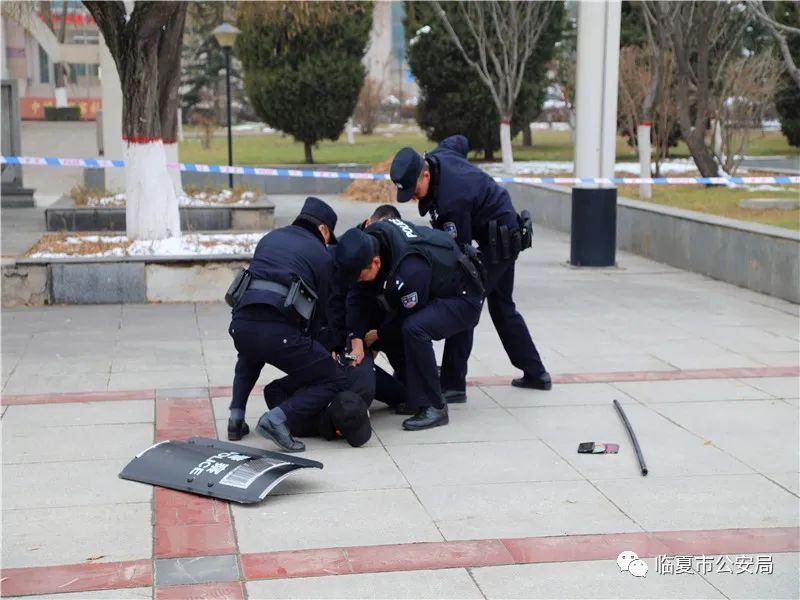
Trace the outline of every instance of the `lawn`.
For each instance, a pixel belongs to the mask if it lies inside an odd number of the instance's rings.
[[[654,186],[652,202],[737,219],[747,220],[790,229],[800,229],[800,210],[752,210],[738,208],[738,201],[744,198],[771,197],[798,197],[798,186],[786,186],[786,192],[756,191],[687,185]],[[372,164],[391,159],[399,148],[409,145],[421,152],[436,147],[420,133],[398,133],[356,135],[356,143],[348,146],[344,136],[335,142],[323,140],[314,151],[315,162],[319,164],[342,163]],[[260,165],[303,164],[304,153],[302,144],[294,142],[290,136],[258,134],[238,136],[234,138],[234,165]],[[521,135],[515,139],[514,156],[516,161],[550,160],[572,161],[572,150],[569,133],[564,131],[543,130],[534,132],[532,147],[521,147]],[[190,163],[225,164],[227,155],[227,140],[223,135],[213,138],[211,148],[204,150],[199,139],[191,137],[180,143],[180,161]],[[779,131],[753,134],[748,154],[759,155],[798,155],[798,149],[789,147]],[[617,161],[638,162],[638,158],[622,137],[617,139]],[[620,186],[619,195],[638,199],[639,186]],[[687,158],[690,154],[682,141],[672,152],[673,157]],[[499,150],[495,161],[500,162]]]

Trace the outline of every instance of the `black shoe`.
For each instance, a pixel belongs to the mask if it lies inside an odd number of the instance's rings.
[[[417,409],[409,406],[406,402],[402,402],[394,406],[395,413],[401,415],[413,415],[417,414]]]
[[[544,372],[536,376],[530,376],[526,374],[520,378],[513,379],[511,383],[515,387],[534,389],[546,391],[552,389],[552,382],[550,374],[546,372]]]
[[[264,398],[267,406],[270,410],[280,405],[283,401],[287,399],[288,395],[284,389],[278,384],[278,380],[274,380],[265,386],[263,392]]]
[[[412,431],[425,429],[449,424],[448,408],[446,404],[439,408],[431,406],[421,408],[417,411],[416,415],[403,421],[403,428]]]
[[[467,395],[465,390],[443,390],[442,394],[444,398],[448,404],[453,404],[466,403],[467,399]]]
[[[278,425],[273,424],[265,414],[260,418],[255,430],[264,437],[271,440],[284,451],[292,453],[297,452],[301,452],[305,450],[305,444],[293,438],[286,423]]]
[[[250,430],[248,424],[243,420],[228,419],[227,439],[230,441],[236,441],[240,440],[245,436],[249,434]]]

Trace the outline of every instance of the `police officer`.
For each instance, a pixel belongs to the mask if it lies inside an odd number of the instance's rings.
[[[368,218],[357,227],[362,230],[374,222],[390,218],[402,219],[401,215],[398,209],[393,204],[384,204],[379,206],[378,206]]]
[[[238,440],[250,431],[243,418],[247,399],[264,365],[268,363],[287,373],[298,385],[298,390],[278,406],[265,413],[259,420],[257,431],[289,453],[305,450],[305,445],[292,437],[291,430],[302,426],[303,422],[316,419],[337,394],[345,389],[345,379],[329,351],[313,338],[319,326],[316,306],[324,307],[334,274],[334,262],[325,245],[335,242],[334,229],[338,218],[331,207],[318,198],[308,197],[299,215],[291,225],[277,229],[264,236],[257,245],[249,270],[253,280],[233,309],[233,316],[229,330],[238,353],[228,427],[228,440]]]
[[[336,254],[338,267],[348,278],[362,282],[351,296],[357,301],[348,304],[348,315],[361,314],[360,305],[376,297],[385,307],[389,315],[376,329],[365,332],[363,326],[355,333],[369,348],[380,342],[400,378],[407,387],[406,404],[416,409],[415,415],[402,422],[406,430],[419,430],[447,424],[449,420],[447,406],[440,387],[432,340],[447,339],[443,364],[466,357],[450,352],[451,336],[474,327],[478,320],[483,303],[483,288],[476,268],[461,252],[453,240],[445,234],[426,227],[418,227],[398,219],[391,218],[373,223],[362,231],[356,228],[349,230],[342,236]],[[459,365],[456,369],[466,372],[466,368]]]
[[[530,244],[531,223],[524,227],[512,204],[508,192],[488,175],[467,160],[468,140],[461,134],[444,139],[437,148],[423,157],[410,147],[402,148],[392,162],[390,176],[398,189],[398,203],[416,199],[421,217],[430,212],[432,225],[450,234],[461,247],[477,242],[487,274],[486,290],[489,313],[512,364],[523,371],[523,376],[512,380],[512,386],[548,390],[552,387],[551,378],[544,365],[523,318],[517,310],[513,298],[515,263],[518,253]],[[466,401],[466,392],[460,383],[466,375],[445,370],[443,365],[441,381],[446,397],[452,401]],[[468,357],[472,348],[474,334],[472,330],[461,333],[451,346]],[[456,362],[466,366],[466,359]]]

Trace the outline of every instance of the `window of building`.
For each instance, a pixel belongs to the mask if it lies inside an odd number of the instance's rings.
[[[39,77],[40,83],[50,83],[49,70],[49,58],[47,54],[43,48],[39,45],[38,47],[39,51]]]

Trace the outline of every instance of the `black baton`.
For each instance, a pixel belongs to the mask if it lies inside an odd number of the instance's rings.
[[[627,417],[618,400],[614,399],[613,403],[622,420],[631,440],[638,460],[642,475],[645,476],[648,474],[648,469],[645,463],[637,438]]]

